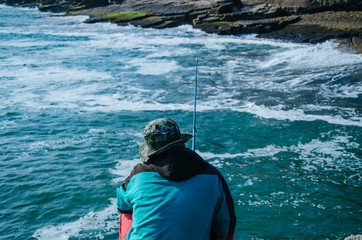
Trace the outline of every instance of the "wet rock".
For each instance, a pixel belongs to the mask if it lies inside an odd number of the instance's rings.
[[[340,49],[341,49],[345,51],[351,51],[357,53],[362,54],[362,36],[355,36],[351,38],[339,39],[338,39],[335,41],[341,45],[339,45]],[[362,235],[358,235],[361,236],[362,236]],[[361,240],[362,240],[362,238],[360,239]]]
[[[283,28],[289,24],[299,21],[300,17],[298,16],[292,16],[286,17],[275,18],[256,20],[248,20],[232,22],[210,22],[196,23],[194,27],[199,28],[209,33],[216,33],[222,35],[235,35],[251,33],[255,33],[259,34],[272,32]]]
[[[93,8],[105,6],[109,5],[111,3],[107,0],[84,0],[82,1],[78,4],[76,5],[79,7],[89,8]]]
[[[283,39],[290,40],[296,42],[302,42],[315,43],[324,41],[330,39],[351,39],[362,35],[362,15],[360,11],[348,12],[345,11],[341,12],[326,12],[301,15],[300,21],[286,25],[286,27],[269,33],[260,34],[261,37]]]
[[[99,18],[92,17],[94,18],[89,18],[84,21],[84,23],[92,24],[95,23],[102,22],[103,21],[107,21]]]
[[[351,47],[354,49],[359,53],[362,53],[362,36],[354,36],[356,37],[352,37],[351,44],[352,42]],[[361,240],[362,240],[362,236],[362,235],[358,235],[361,237]]]
[[[58,12],[65,12],[70,10],[71,8],[71,3],[69,2],[61,2],[63,3],[59,3],[44,5],[41,4],[39,7],[40,12],[41,11],[45,11]]]
[[[145,28],[157,28],[157,26],[161,26],[165,23],[165,19],[164,18],[156,17],[151,17],[136,21],[134,21],[132,23],[132,25],[137,26],[139,26]]]

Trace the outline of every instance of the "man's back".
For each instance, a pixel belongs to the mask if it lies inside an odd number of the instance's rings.
[[[232,201],[229,191],[225,187],[221,174],[213,167],[203,160],[194,152],[185,148],[177,148],[170,150],[151,160],[146,164],[137,165],[122,187],[117,190],[118,199],[117,204],[120,211],[133,210],[133,222],[132,227],[126,239],[184,240],[185,239],[206,240],[210,239],[210,235],[214,235],[220,238],[227,238],[233,230],[234,220]]]
[[[129,239],[163,239],[167,240],[176,239],[201,240],[210,238],[209,235],[211,228],[211,222],[213,211],[217,202],[217,196],[219,196],[218,181],[215,177],[212,181],[208,175],[198,175],[182,182],[172,182],[162,177],[157,173],[140,173],[133,178],[128,187],[136,187],[137,191],[133,193],[133,203],[134,203],[132,228],[129,234]]]

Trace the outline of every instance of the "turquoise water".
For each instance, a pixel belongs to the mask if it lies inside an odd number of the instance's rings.
[[[51,17],[51,13],[42,13],[34,9],[14,8],[0,5],[0,239],[117,239],[118,215],[115,204],[115,190],[138,161],[138,147],[142,140],[143,127],[151,120],[161,117],[170,117],[176,120],[184,131],[192,132],[193,91],[195,70],[196,46],[200,42],[199,64],[197,152],[220,169],[229,184],[235,203],[237,218],[235,239],[342,239],[352,234],[362,233],[361,193],[362,56],[340,52],[332,41],[316,45],[288,43],[262,39],[249,35],[237,37],[209,35],[188,26],[162,30],[120,27],[110,23],[84,24],[85,17]]]

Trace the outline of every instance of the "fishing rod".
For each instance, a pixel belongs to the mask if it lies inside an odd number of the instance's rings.
[[[193,131],[192,146],[192,150],[195,151],[196,133],[196,108],[197,90],[197,86],[198,68],[198,58],[199,42],[197,45],[196,51],[197,50],[196,58],[195,75],[194,95],[194,103],[193,120]]]

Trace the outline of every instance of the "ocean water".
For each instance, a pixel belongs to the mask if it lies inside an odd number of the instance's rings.
[[[200,45],[199,51],[196,149],[201,156],[219,168],[229,185],[234,199],[237,218],[235,239],[342,239],[350,235],[362,233],[362,196],[361,185],[362,157],[361,144],[362,110],[362,56],[340,51],[332,41],[314,45],[290,43],[257,38],[253,35],[233,36],[220,36],[207,34],[187,26],[164,30],[144,29],[130,26],[122,27],[110,23],[84,24],[85,16],[71,17],[57,17],[34,9],[16,8],[0,5],[0,239],[118,239],[118,215],[115,204],[115,190],[139,161],[138,152],[144,126],[154,118],[167,117],[175,119],[183,131],[192,132],[193,99],[196,55],[196,45]]]

